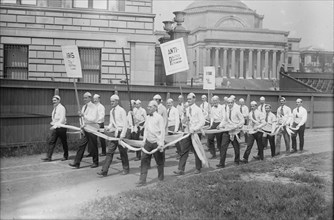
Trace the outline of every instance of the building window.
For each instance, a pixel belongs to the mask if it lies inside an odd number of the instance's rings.
[[[104,10],[115,11],[124,11],[125,7],[125,1],[123,0],[73,0],[73,7],[76,8],[98,9]]]
[[[291,51],[292,49],[292,44],[290,42],[288,45],[288,50]]]
[[[22,45],[7,45],[7,43],[4,47],[4,78],[15,79],[28,79],[28,46]]]
[[[292,64],[292,57],[288,57],[288,64]]]
[[[317,55],[312,55],[311,58],[311,62],[317,62]]]
[[[94,83],[100,83],[101,81],[101,49],[97,48],[79,48],[79,53],[81,62],[83,78],[79,80],[81,81],[79,82]]]
[[[1,3],[6,4],[11,4],[26,5],[36,5],[36,1],[38,0],[1,0]]]
[[[63,8],[63,0],[48,0],[48,7],[59,8]]]

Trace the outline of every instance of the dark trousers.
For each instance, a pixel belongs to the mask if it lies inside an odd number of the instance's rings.
[[[217,148],[220,150],[222,144],[222,140],[223,134],[221,133],[218,133],[214,134],[208,134],[207,142],[208,144],[208,148],[212,156],[216,156],[216,151],[214,143],[214,139],[216,138],[217,144]],[[216,129],[220,122],[214,122],[210,128],[211,129]]]
[[[80,165],[80,163],[83,157],[85,150],[86,146],[91,149],[90,154],[92,154],[93,162],[94,164],[98,164],[99,162],[98,154],[97,141],[97,136],[88,132],[84,131],[84,135],[83,136],[80,140],[78,144],[78,149],[74,162],[76,165]]]
[[[266,137],[262,136],[262,142],[263,146],[267,146],[265,144],[269,141],[271,152],[271,156],[274,157],[275,155],[275,147],[276,149],[275,142],[275,136],[273,136],[267,135]]]
[[[285,144],[286,150],[286,152],[290,152],[290,137],[286,130],[286,128],[285,126],[282,130],[277,133],[276,138],[276,145],[275,143],[276,148],[275,151],[276,153],[280,153],[281,143],[282,136],[283,136]]]
[[[141,132],[143,131],[139,129],[141,128],[138,125],[137,130],[137,132],[132,132],[131,134],[131,129],[127,129],[127,131],[126,138],[135,140],[139,140]],[[137,151],[136,152],[136,158],[141,159],[141,150]]]
[[[180,155],[181,149],[181,147],[180,142],[177,142],[176,144],[175,142],[176,152],[179,156]],[[173,133],[175,129],[175,126],[169,126],[168,129],[168,131],[172,131],[173,132],[168,132],[169,135],[173,135],[175,133]]]
[[[101,146],[102,154],[106,154],[106,143],[105,139],[100,137],[99,139]],[[102,128],[104,128],[104,123],[99,123],[99,127]]]
[[[141,163],[141,167],[140,182],[145,183],[147,178],[148,170],[150,166],[152,155],[152,154],[147,154],[143,152],[142,154]],[[165,154],[164,150],[163,152],[158,151],[153,154],[153,155],[155,159],[157,166],[158,176],[158,178],[161,182],[164,178],[164,166],[165,158]],[[144,146],[145,150],[149,151],[149,152],[157,148],[158,147],[157,143],[151,143],[147,141],[146,141]]]
[[[232,142],[230,138],[230,134],[227,132],[223,132],[222,135],[222,145],[220,153],[220,165],[225,166],[226,155],[228,146],[231,141],[232,143],[234,149],[235,159],[234,157],[234,162],[239,164],[240,158],[240,145],[235,136],[234,137],[233,141]]]
[[[298,133],[299,139],[299,148],[302,152],[304,145],[304,136],[305,128],[305,124],[303,125],[296,131],[291,135],[292,144],[292,148],[295,150],[297,150],[297,143],[296,138]],[[291,126],[295,128],[297,125],[296,123],[292,123],[294,124]]]
[[[106,158],[104,163],[102,167],[102,172],[104,173],[108,173],[109,168],[112,162],[114,154],[117,148],[118,147],[120,154],[121,159],[123,168],[123,170],[128,171],[129,171],[129,162],[128,158],[127,149],[122,146],[118,144],[118,141],[111,141],[111,143],[109,147],[108,145],[108,150],[106,154]],[[120,132],[118,132],[118,139],[120,136]]]
[[[67,136],[66,131],[67,133],[67,128],[57,128],[53,130],[52,130],[50,134],[48,139],[48,143],[47,158],[51,159],[52,157],[53,152],[56,145],[57,140],[59,137],[62,143],[64,153],[63,156],[64,158],[68,158],[68,149],[67,140]]]
[[[193,147],[191,139],[191,134],[190,136],[186,138],[181,141],[181,151],[179,163],[178,169],[182,171],[185,171],[185,167],[186,163],[189,153],[190,149],[191,150],[194,152],[195,158],[195,165],[197,170],[200,170],[202,167],[202,163]]]
[[[243,158],[247,160],[248,160],[250,153],[254,143],[254,141],[255,139],[258,147],[258,155],[262,161],[264,159],[263,148],[262,141],[262,137],[263,133],[261,132],[257,132],[253,134],[248,134],[248,139],[246,152],[245,150]]]

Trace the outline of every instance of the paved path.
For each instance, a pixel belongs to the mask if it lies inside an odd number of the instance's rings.
[[[84,158],[80,169],[73,169],[67,165],[70,161],[63,161],[57,160],[50,162],[43,162],[39,159],[45,155],[28,156],[17,158],[7,158],[1,159],[1,219],[69,219],[80,218],[80,207],[86,202],[108,195],[112,195],[135,188],[135,183],[139,178],[139,161],[134,161],[135,153],[129,153],[131,171],[129,175],[121,176],[121,162],[115,158],[107,177],[101,178],[96,175],[100,168],[93,169],[89,167],[92,162],[92,158]],[[313,130],[306,130],[305,139],[305,154],[333,151],[333,129],[315,129]],[[177,169],[178,162],[175,157],[175,149],[168,149],[166,153],[165,181],[169,181],[177,178],[185,178],[183,177],[175,177],[172,172]],[[157,181],[157,172],[155,166],[155,161],[152,161],[153,168],[149,170],[148,183],[151,184]],[[190,154],[186,167],[186,173],[194,171],[194,156]],[[233,149],[229,147],[227,158],[227,167],[233,167]],[[213,171],[216,164],[218,164],[218,159],[216,160],[209,160],[212,168],[206,168],[201,171],[205,172]],[[270,151],[269,149],[264,151],[267,158],[269,157]],[[54,154],[54,159],[61,158],[61,154]],[[256,154],[255,146],[250,154]],[[75,152],[69,152],[73,159]],[[241,156],[246,148],[242,147]],[[289,157],[292,157],[300,154],[294,154]],[[99,160],[103,162],[104,156]],[[282,150],[286,148],[283,146]]]

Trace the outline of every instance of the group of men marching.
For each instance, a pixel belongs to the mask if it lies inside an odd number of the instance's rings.
[[[237,166],[241,163],[247,163],[254,143],[257,141],[258,153],[254,158],[258,160],[264,160],[264,150],[269,140],[272,157],[280,154],[281,137],[283,136],[287,153],[297,153],[296,135],[299,134],[299,149],[303,152],[305,124],[307,119],[307,111],[302,105],[302,99],[295,100],[297,107],[292,111],[286,104],[285,98],[281,97],[276,116],[271,111],[271,105],[265,103],[265,98],[261,97],[258,103],[252,100],[249,110],[245,103],[244,99],[240,98],[237,105],[236,96],[224,97],[224,102],[220,104],[220,97],[215,95],[211,99],[211,105],[207,100],[206,94],[202,96],[202,102],[199,107],[196,103],[196,97],[194,93],[188,93],[186,103],[182,94],[178,98],[178,102],[175,106],[173,99],[166,99],[167,108],[163,105],[161,96],[157,94],[149,103],[146,110],[141,107],[141,100],[131,100],[131,110],[127,114],[124,108],[120,106],[120,100],[118,95],[111,95],[110,100],[111,108],[109,126],[104,126],[105,108],[100,102],[100,97],[97,93],[92,97],[91,93],[87,92],[83,95],[84,105],[78,113],[81,121],[83,134],[77,145],[77,151],[74,161],[68,165],[75,168],[79,168],[87,145],[89,154],[94,159],[91,168],[99,167],[98,136],[84,128],[87,126],[101,132],[112,132],[116,139],[109,142],[107,150],[106,140],[100,137],[101,152],[100,156],[106,156],[101,170],[97,174],[103,177],[107,176],[109,168],[116,150],[118,148],[123,168],[123,175],[128,174],[130,169],[127,147],[121,146],[120,141],[124,139],[143,140],[143,150],[136,151],[136,160],[141,160],[141,172],[138,186],[146,185],[146,179],[151,160],[152,154],[156,160],[159,180],[164,180],[165,147],[165,135],[183,134],[182,140],[175,144],[177,155],[179,161],[178,170],[173,172],[177,175],[184,175],[185,167],[189,153],[193,151],[195,158],[195,174],[200,173],[204,159],[201,150],[200,140],[205,134],[207,138],[207,145],[211,155],[211,159],[217,158],[216,153],[216,147],[220,152],[220,159],[217,168],[224,168],[225,164],[227,148],[231,142],[234,149],[234,162]],[[55,95],[52,99],[54,107],[52,114],[51,130],[47,155],[44,161],[50,161],[58,138],[62,141],[64,153],[63,160],[68,160],[68,149],[66,135],[67,129],[61,126],[66,124],[66,109],[61,103],[61,96]],[[247,146],[242,159],[240,159],[240,144],[243,136]],[[290,135],[292,140],[292,151],[290,151]]]

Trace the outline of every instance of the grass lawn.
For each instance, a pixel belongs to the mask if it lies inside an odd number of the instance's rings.
[[[332,219],[333,214],[332,169],[332,153],[326,153],[292,156],[279,159],[254,162],[248,164],[201,174],[184,178],[176,178],[172,181],[160,182],[155,185],[142,188],[92,201],[84,206],[81,211],[86,218],[97,219],[267,219]]]

